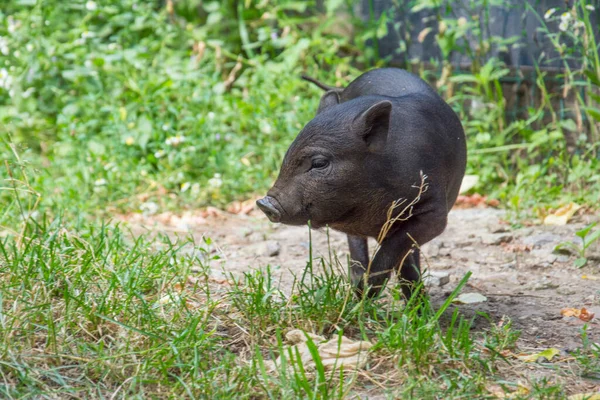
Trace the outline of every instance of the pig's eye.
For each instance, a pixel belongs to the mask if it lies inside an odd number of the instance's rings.
[[[314,160],[313,158],[311,165],[311,169],[321,169],[325,168],[329,165],[329,161],[327,159],[321,158],[315,158]]]

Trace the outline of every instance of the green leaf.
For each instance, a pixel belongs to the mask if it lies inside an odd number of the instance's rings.
[[[327,16],[331,16],[334,15],[335,11],[343,4],[344,0],[328,0],[325,5],[326,9]]]
[[[584,238],[585,238],[593,227],[596,226],[597,223],[595,222],[591,224],[590,224],[584,228],[576,232],[576,236],[577,236],[583,239]]]
[[[600,78],[596,72],[589,70],[585,70],[584,73],[593,84],[597,86],[600,86]]]
[[[548,360],[548,361],[552,361],[553,358],[560,353],[559,349],[554,348],[550,348],[545,350],[538,353],[526,356],[519,356],[519,360],[520,359],[525,362],[534,362],[538,360],[540,358],[544,358]]]
[[[600,239],[600,229],[598,229],[585,238],[585,243],[584,248],[586,248],[593,243],[599,239]]]
[[[600,110],[595,108],[588,107],[584,107],[584,110],[593,118],[597,121],[600,121]]]
[[[95,141],[91,141],[88,143],[88,147],[90,151],[91,152],[98,155],[102,155],[105,154],[106,150],[106,146],[103,144]]]
[[[584,257],[580,257],[575,260],[574,264],[577,268],[581,268],[585,266],[588,260]]]

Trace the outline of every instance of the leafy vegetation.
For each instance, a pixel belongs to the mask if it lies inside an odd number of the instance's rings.
[[[403,24],[387,24],[398,16],[427,10],[439,24],[422,35],[433,35],[443,58],[437,63],[409,62],[404,65],[432,81],[460,116],[470,143],[468,173],[480,175],[476,190],[497,198],[520,219],[534,207],[554,207],[569,200],[595,207],[599,204],[600,65],[593,5],[583,0],[541,16],[542,30],[564,62],[561,92],[551,92],[542,58],[533,84],[542,99],[520,116],[511,115],[500,80],[513,74],[490,50],[514,45],[515,38],[486,37],[478,18],[502,2],[474,0],[467,6],[453,2],[418,0],[407,6],[397,0],[386,13],[363,20],[350,0],[305,1],[251,0],[244,1],[4,0],[0,10],[0,241],[0,395],[6,398],[40,397],[141,398],[151,397],[230,398],[343,398],[377,389],[393,398],[480,398],[493,395],[497,387],[517,398],[564,398],[566,389],[552,381],[532,379],[530,389],[494,378],[519,336],[507,320],[482,332],[472,332],[473,324],[455,312],[446,321],[442,315],[456,293],[436,312],[426,302],[420,307],[406,307],[394,291],[390,299],[358,301],[353,296],[334,257],[314,266],[311,260],[290,294],[277,288],[267,270],[218,286],[211,274],[211,243],[134,236],[109,222],[113,214],[224,205],[264,191],[271,184],[290,141],[315,112],[320,92],[298,78],[304,72],[330,84],[344,85],[366,68],[388,63],[378,55],[377,40]],[[328,335],[340,333],[377,342],[371,375],[346,372],[331,376],[319,368],[313,376],[292,360],[292,368],[269,373],[265,363],[277,355],[286,357],[282,333],[293,326]],[[583,329],[584,346],[571,362],[574,375],[599,376],[598,347]],[[463,54],[472,60],[471,70],[454,70],[452,55]],[[578,233],[584,244],[579,257],[598,236],[591,226]],[[557,113],[555,103],[572,96],[571,113]],[[465,7],[472,19],[457,17],[452,8]],[[403,36],[398,49],[403,52],[409,39]],[[476,38],[477,47],[471,46],[467,33]]]

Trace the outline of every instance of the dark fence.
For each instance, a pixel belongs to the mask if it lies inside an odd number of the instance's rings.
[[[486,57],[497,57],[510,67],[531,67],[537,64],[545,69],[563,68],[563,62],[547,37],[538,29],[543,25],[540,21],[548,10],[554,8],[564,10],[566,5],[571,6],[573,2],[562,0],[530,0],[529,2],[516,0],[500,1],[480,1],[481,4],[501,4],[501,6],[473,6],[474,1],[447,1],[439,10],[427,9],[416,12],[410,12],[416,2],[412,0],[362,0],[362,14],[365,19],[373,18],[377,19],[385,12],[393,17],[388,23],[388,35],[378,41],[379,57],[392,57],[392,63],[405,66],[412,60],[428,61],[433,60],[441,60],[441,52],[435,41],[434,35],[438,30],[437,11],[442,17],[457,18],[464,17],[470,20],[475,14],[479,19],[483,36],[485,40],[493,37],[506,39],[515,38],[516,42],[503,48],[496,44],[486,53]],[[473,59],[468,55],[453,52],[449,60],[458,67],[472,64]],[[597,10],[591,13],[593,23],[598,27],[596,36],[600,39],[600,0],[594,0],[587,2]],[[470,47],[476,49],[479,41],[471,34],[466,34]],[[550,31],[555,32],[559,31],[558,21],[546,22]],[[416,39],[425,28],[432,29],[423,42]],[[568,60],[573,67],[577,67],[577,60]]]

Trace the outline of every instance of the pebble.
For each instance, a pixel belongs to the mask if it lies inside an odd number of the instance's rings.
[[[503,243],[508,243],[512,241],[513,239],[513,235],[509,234],[495,234],[491,235],[488,235],[482,236],[482,243],[488,245],[499,245]]]
[[[281,246],[279,242],[270,240],[262,243],[258,246],[257,251],[258,255],[270,257],[274,257],[280,254],[281,248]]]
[[[423,277],[423,281],[425,286],[441,287],[449,283],[450,279],[449,273],[441,271],[428,271],[428,273]]]
[[[560,285],[548,280],[543,280],[539,282],[535,284],[534,283],[533,289],[536,290],[541,290],[554,289],[559,287]]]
[[[531,245],[535,248],[540,248],[549,245],[555,246],[564,240],[561,236],[546,232],[546,233],[537,234],[537,235],[528,236],[523,239],[523,244]]]

